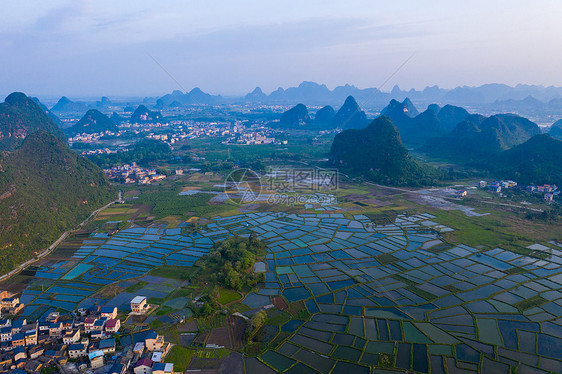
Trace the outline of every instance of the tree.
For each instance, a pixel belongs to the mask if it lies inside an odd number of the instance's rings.
[[[264,324],[267,317],[266,311],[260,310],[253,315],[250,321],[250,325],[251,325],[253,331],[257,330]]]

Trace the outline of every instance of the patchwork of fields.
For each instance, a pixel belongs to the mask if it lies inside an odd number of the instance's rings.
[[[247,236],[254,230],[268,246],[265,284],[242,301],[250,309],[242,313],[248,316],[274,303],[273,298],[281,295],[291,304],[301,303],[310,316],[305,320],[296,318],[263,327],[269,342],[268,349],[257,357],[244,357],[247,373],[282,371],[293,373],[319,372],[346,373],[384,373],[387,366],[422,373],[464,373],[477,372],[510,373],[510,367],[518,366],[521,372],[562,372],[562,245],[554,242],[541,244],[534,248],[541,256],[527,257],[498,248],[483,251],[466,245],[451,246],[441,241],[438,232],[451,230],[434,222],[432,215],[399,216],[392,225],[376,225],[361,214],[349,219],[340,214],[249,213],[231,217],[215,217],[205,229],[182,235],[182,228],[172,229],[161,227],[125,229],[110,237],[96,232],[86,239],[70,260],[37,269],[35,281],[24,292],[22,299],[26,304],[24,315],[35,319],[55,308],[69,310],[92,305],[114,305],[126,312],[131,296],[138,295],[163,299],[178,287],[179,281],[158,281],[145,276],[149,270],[158,265],[192,266],[197,259],[208,253],[213,244],[234,234]],[[132,293],[122,293],[106,299],[91,297],[106,285],[117,283],[126,289],[136,283],[136,279],[144,279],[146,285]],[[185,304],[178,299],[166,305],[173,309],[185,308]]]

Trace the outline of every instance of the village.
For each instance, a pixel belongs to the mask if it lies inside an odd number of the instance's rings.
[[[154,182],[164,180],[166,176],[158,173],[155,169],[147,169],[139,167],[134,161],[132,165],[126,164],[112,167],[112,168],[103,170],[104,172],[110,180],[115,180],[127,184],[150,184]],[[184,173],[181,170],[178,174]]]
[[[504,194],[509,189],[519,188],[519,190],[529,194],[543,195],[544,201],[548,202],[552,202],[555,196],[559,196],[560,191],[556,185],[552,185],[546,184],[540,186],[536,185],[530,185],[522,187],[518,186],[517,182],[509,180],[501,180],[499,181],[494,181],[488,185],[486,181],[479,181],[479,187],[483,189],[487,189],[488,192],[495,193],[502,195],[502,190]]]
[[[555,185],[546,184],[542,185],[535,185],[519,186],[516,181],[508,180],[496,180],[489,183],[482,179],[478,184],[471,187],[452,190],[454,195],[458,200],[468,196],[470,190],[478,188],[482,191],[492,194],[498,195],[500,197],[507,197],[508,193],[512,193],[515,191],[519,193],[534,196],[542,196],[542,199],[547,203],[553,202],[556,197],[560,196],[561,190]]]
[[[121,145],[116,148],[112,144],[115,140],[136,139],[141,138],[158,140],[166,143],[172,147],[177,143],[190,139],[205,137],[215,138],[220,137],[225,137],[221,144],[240,144],[245,145],[268,144],[285,145],[289,142],[284,138],[280,130],[267,127],[260,121],[253,123],[246,121],[226,121],[208,122],[180,120],[172,120],[167,123],[148,123],[142,124],[120,123],[118,132],[108,131],[96,133],[80,133],[68,138],[70,146],[84,144],[98,147],[81,151],[81,155],[109,154],[128,150]]]
[[[23,317],[14,317],[25,307],[16,296],[8,297],[7,292],[0,292],[2,311],[14,318],[0,319],[0,373],[41,373],[48,372],[77,373],[81,372],[119,374],[129,373],[140,374],[173,374],[174,364],[162,362],[173,345],[164,340],[163,336],[150,329],[135,332],[136,339],[128,346],[121,346],[119,333],[122,328],[117,307],[94,307],[90,309],[81,308],[73,313],[65,314],[52,312],[46,317],[30,323]],[[131,317],[149,313],[154,307],[148,304],[146,296],[135,296],[130,302],[131,312],[125,316],[124,322]]]

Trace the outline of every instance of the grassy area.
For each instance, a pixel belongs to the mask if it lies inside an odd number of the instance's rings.
[[[287,310],[288,313],[297,319],[302,320],[306,320],[310,317],[310,313],[307,310],[304,304],[304,302],[300,301],[298,301],[290,304],[288,309]]]
[[[164,325],[164,323],[157,319],[154,319],[150,324],[151,328],[156,329],[158,329]]]
[[[160,306],[156,311],[155,315],[158,316],[163,316],[168,314],[173,311],[174,311],[174,309],[168,306]]]
[[[383,265],[389,264],[395,262],[399,260],[399,259],[391,254],[387,253],[386,253],[384,254],[383,254],[375,256],[376,260]]]
[[[216,215],[232,208],[228,203],[214,205],[210,205],[209,202],[214,195],[210,194],[199,194],[184,196],[179,195],[180,189],[175,186],[171,186],[164,190],[158,189],[146,189],[137,201],[137,203],[153,206],[152,213],[156,220],[165,218],[169,216],[175,216],[182,219],[186,219],[194,215],[207,217]]]
[[[274,315],[273,315],[266,320],[265,324],[269,325],[280,326],[291,320],[291,316],[286,313],[279,313]]]
[[[407,286],[406,289],[407,290],[428,301],[434,300],[438,297],[426,291],[421,289],[414,286]]]
[[[393,274],[391,277],[406,284],[411,286],[415,286],[417,283],[403,276],[397,274]]]
[[[222,327],[226,326],[226,319],[224,315],[218,314],[216,314],[210,317],[204,318],[202,318],[197,320],[197,324],[199,331],[208,330],[218,327]]]
[[[164,361],[167,363],[174,363],[174,372],[184,372],[187,368],[193,358],[221,359],[227,357],[230,352],[225,349],[204,350],[198,349],[191,349],[183,347],[179,345],[175,345],[170,351],[166,357]]]
[[[138,282],[132,285],[125,289],[126,292],[131,293],[135,293],[143,288],[147,285],[148,285],[148,282],[142,281],[138,281]]]
[[[333,135],[327,136],[311,146],[311,142],[312,136],[308,134],[296,134],[291,134],[291,141],[286,145],[281,146],[277,145],[227,145],[221,144],[221,138],[213,138],[203,137],[192,139],[188,141],[192,151],[202,156],[209,162],[218,161],[223,161],[230,157],[230,159],[239,161],[243,163],[258,160],[277,160],[306,159],[311,160],[326,157],[329,151]]]
[[[192,288],[180,288],[171,292],[165,299],[166,300],[174,299],[176,298],[183,297],[187,297],[191,298],[194,293],[194,289]]]
[[[243,312],[247,311],[251,309],[250,307],[240,302],[236,302],[236,303],[229,305],[228,308],[231,312],[232,313],[239,312]]]
[[[194,267],[190,267],[171,265],[163,265],[154,268],[149,271],[149,275],[179,280],[187,280],[194,271]]]
[[[240,299],[241,295],[236,291],[228,289],[222,288],[219,291],[219,297],[218,302],[223,305],[228,304],[235,301]]]
[[[521,311],[523,311],[539,306],[548,302],[549,301],[539,295],[536,295],[528,299],[525,299],[514,304],[514,306],[518,308]]]
[[[291,335],[290,333],[286,332],[281,332],[269,343],[269,347],[272,349],[274,349],[278,347],[285,339]]]
[[[460,211],[447,211],[437,210],[432,212],[437,218],[434,220],[455,229],[455,231],[442,234],[444,238],[450,244],[461,243],[476,247],[494,248],[498,247],[528,256],[532,251],[526,248],[530,244],[559,237],[560,233],[559,227],[554,227],[557,225],[537,224],[516,217],[511,213],[498,211],[494,211],[489,215],[477,217],[469,217]]]

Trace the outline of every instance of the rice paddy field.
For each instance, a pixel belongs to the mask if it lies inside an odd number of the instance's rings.
[[[440,373],[512,373],[561,373],[562,367],[562,244],[555,242],[535,243],[530,249],[535,255],[523,255],[500,248],[481,249],[462,244],[448,245],[440,235],[453,229],[436,222],[431,214],[399,215],[392,224],[375,224],[366,216],[321,212],[297,214],[262,212],[212,218],[204,229],[191,233],[163,226],[126,228],[112,236],[96,231],[85,239],[70,259],[36,269],[35,280],[23,293],[24,315],[31,319],[38,318],[56,308],[69,311],[90,305],[115,305],[124,313],[135,294],[166,301],[162,306],[178,311],[186,306],[185,299],[172,294],[181,286],[181,281],[147,275],[153,268],[164,265],[174,268],[190,267],[217,242],[235,234],[245,236],[254,231],[267,245],[264,284],[238,301],[239,294],[223,291],[220,296],[227,303],[241,303],[240,313],[247,318],[262,309],[268,310],[268,319],[260,332],[262,339],[254,353],[246,352],[244,364],[246,373],[387,373],[391,372]],[[226,327],[217,325],[208,338],[215,344],[225,341]],[[110,285],[119,285],[122,292],[108,295],[99,291]],[[289,306],[282,312],[272,304]]]

